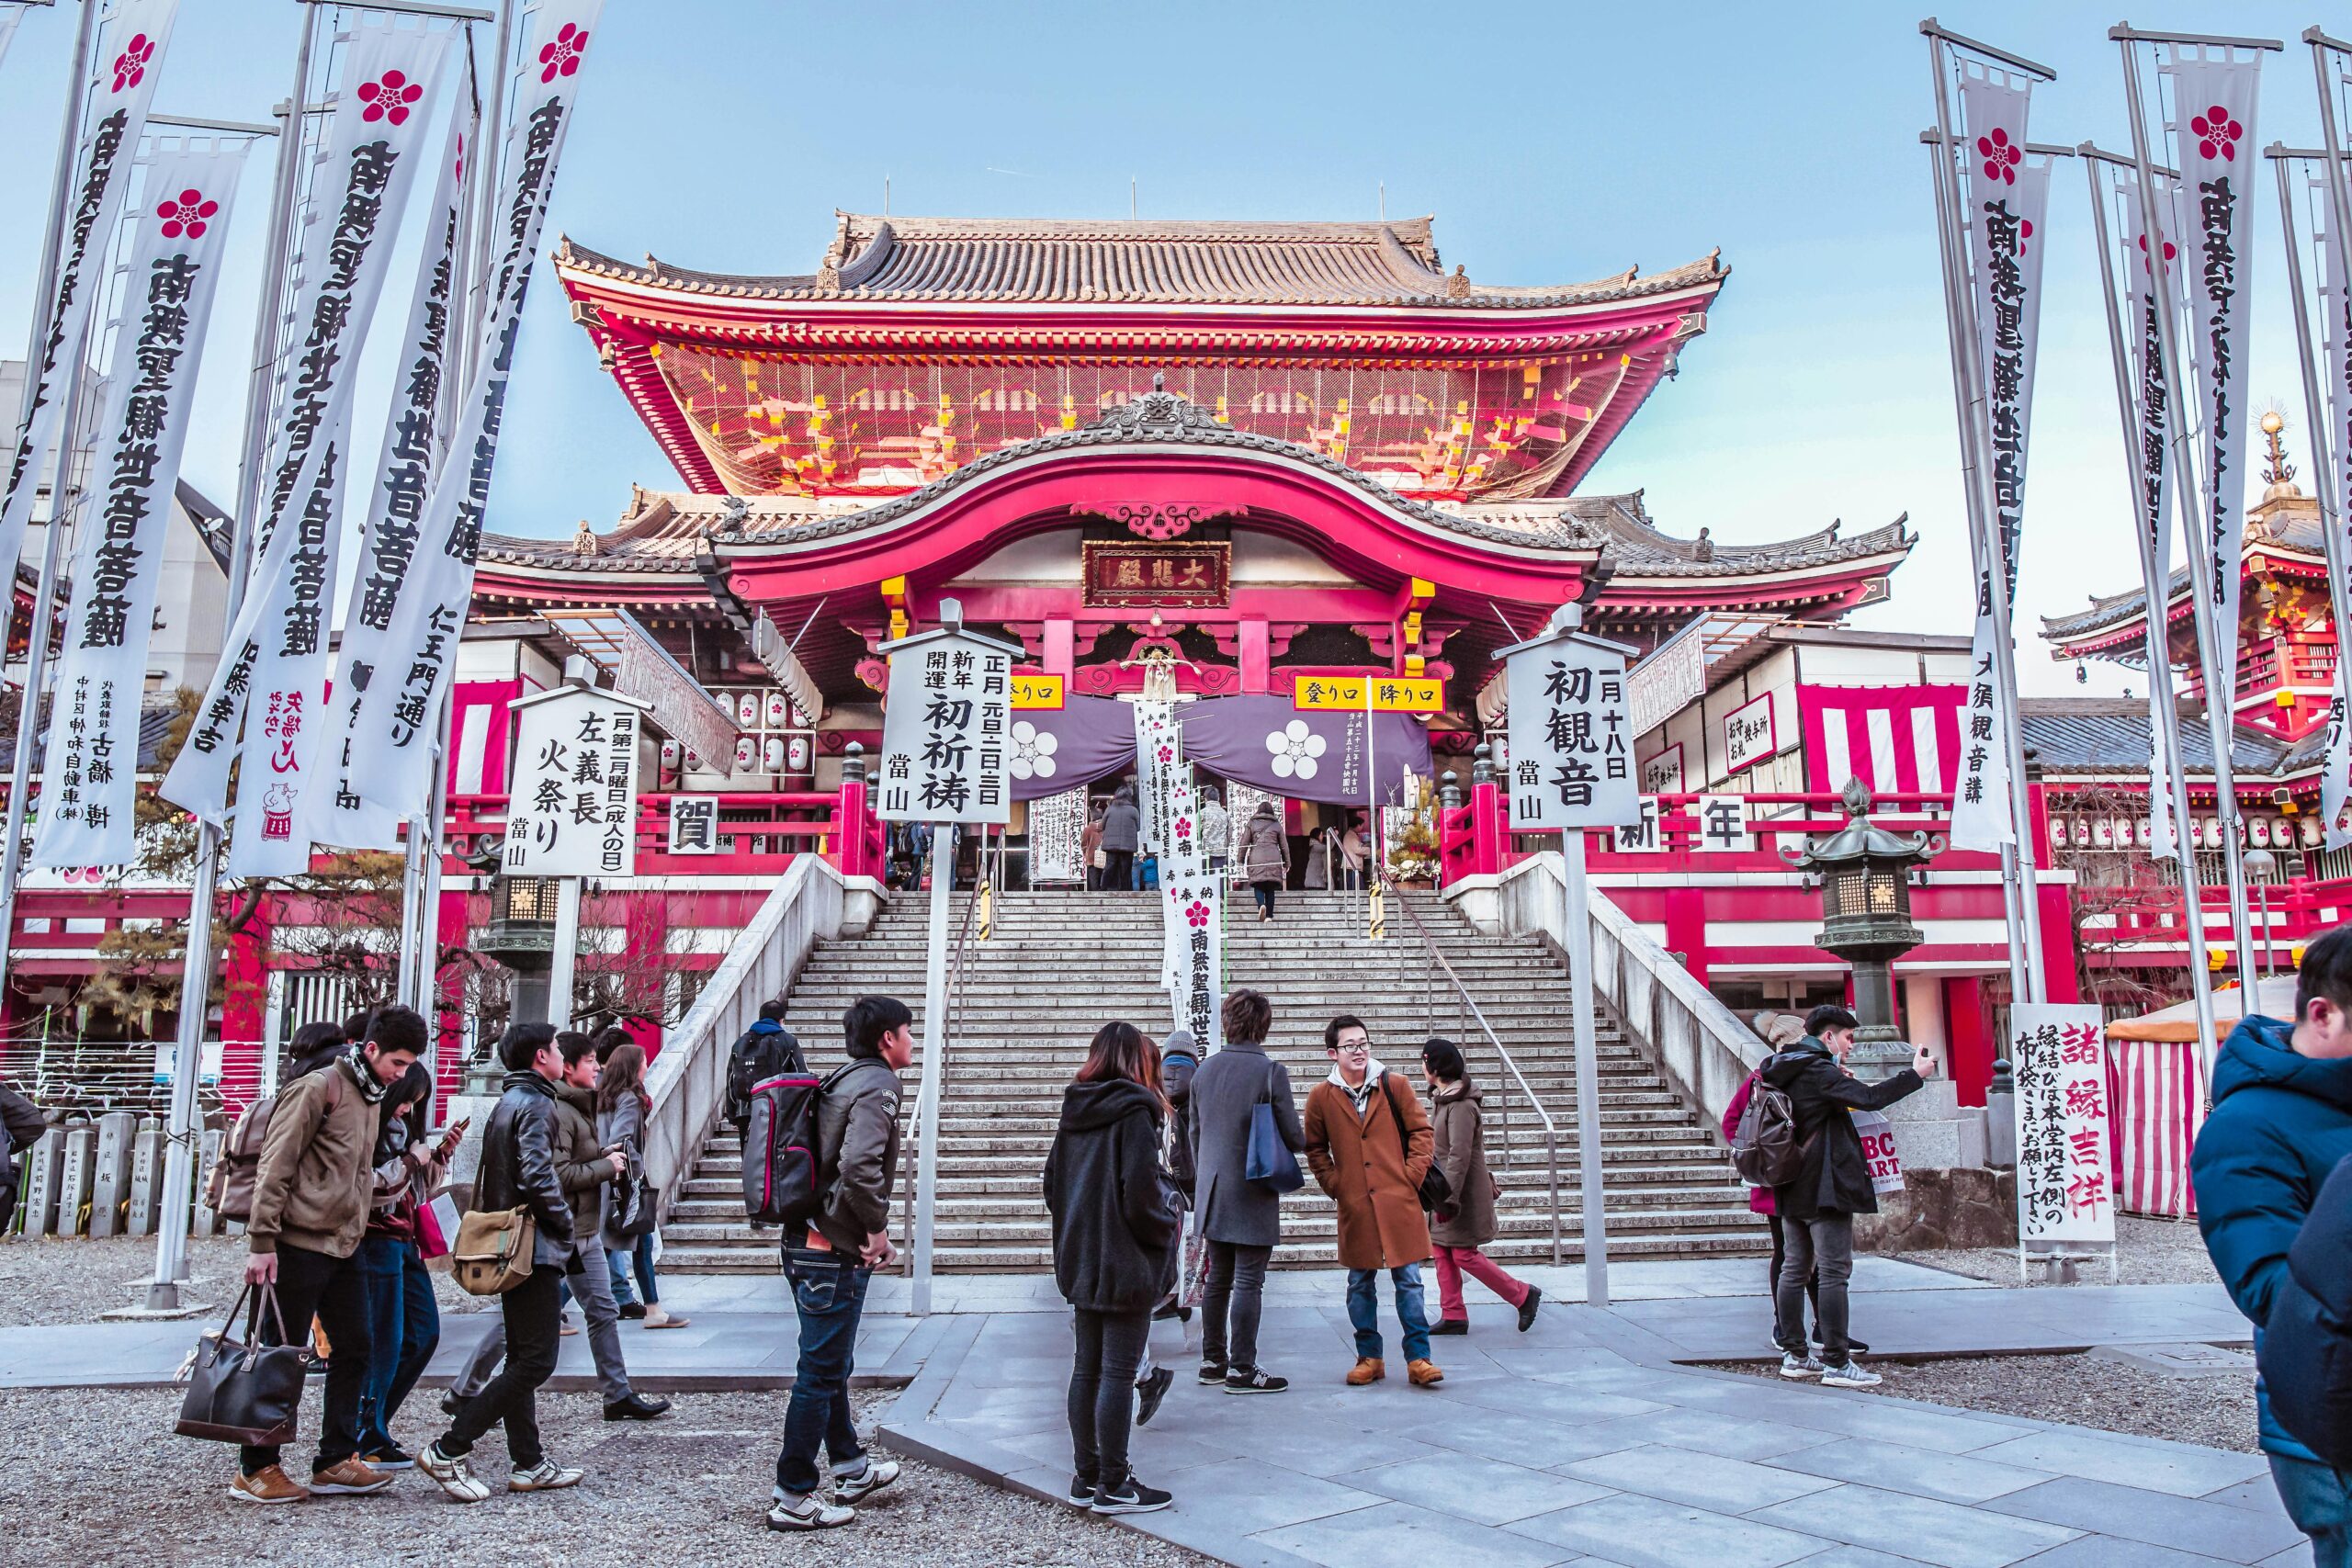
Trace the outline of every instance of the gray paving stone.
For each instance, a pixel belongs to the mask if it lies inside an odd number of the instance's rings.
[[[1494,1526],[1606,1496],[1612,1488],[1475,1455],[1449,1452],[1348,1473],[1345,1483],[1421,1507]]]
[[[1467,1562],[1492,1568],[1552,1568],[1577,1555],[1553,1543],[1511,1537],[1465,1520],[1396,1501],[1382,1506],[1256,1533],[1252,1538],[1333,1568],[1426,1568],[1430,1562]]]
[[[1672,1409],[1601,1423],[1583,1428],[1589,1441],[1608,1444],[1596,1452],[1609,1452],[1646,1443],[1660,1443],[1734,1459],[1761,1460],[1836,1440],[1831,1434],[1766,1420],[1743,1419],[1702,1411]]]
[[[1901,1557],[1860,1547],[1839,1545],[1803,1560],[1794,1568],[1919,1568],[1918,1559]]]
[[[1474,1418],[1430,1422],[1414,1433],[1418,1438],[1450,1450],[1523,1465],[1555,1470],[1564,1463],[1637,1446],[1644,1441],[1636,1427],[1619,1423],[1580,1426],[1509,1412],[1480,1408]]]
[[[2264,1562],[2258,1568],[2314,1568],[2314,1559],[2311,1543],[2307,1539],[2297,1546]]]
[[[1445,1450],[1402,1434],[1420,1429],[1418,1421],[1405,1420],[1395,1424],[1347,1423],[1302,1409],[1298,1413],[1304,1419],[1254,1420],[1237,1426],[1223,1440],[1245,1457],[1266,1461],[1301,1473],[1329,1478],[1407,1460],[1431,1457]]]
[[[1754,1512],[1751,1518],[1915,1559],[1944,1568],[2001,1568],[2074,1539],[2074,1530],[2036,1521],[2007,1518],[1974,1508],[1864,1486],[1851,1485]]]
[[[1828,1489],[1839,1482],[1667,1446],[1644,1446],[1560,1467],[1563,1473],[1600,1485],[1728,1514],[1738,1514]]]
[[[1476,1381],[1453,1391],[1441,1384],[1440,1392],[1452,1402],[1532,1415],[1549,1419],[1582,1423],[1647,1415],[1668,1408],[1666,1403],[1657,1400],[1573,1385],[1505,1378]]]
[[[1992,1500],[1984,1506],[1991,1511],[2054,1523],[2242,1563],[2256,1562],[2294,1544],[2301,1533],[2283,1517],[2259,1515],[2246,1509],[2069,1475]]]
[[[1634,1568],[1780,1568],[1820,1551],[1833,1542],[1818,1537],[1645,1496],[1623,1494],[1521,1521],[1505,1528],[1509,1533],[1534,1537]]]
[[[2031,1433],[2027,1427],[1980,1419],[1973,1415],[1916,1407],[1887,1401],[1876,1396],[1815,1389],[1799,1393],[1799,1403],[1789,1407],[1776,1417],[1789,1423],[1856,1438],[1955,1455],[1977,1453],[1991,1447]]]
[[[2202,1500],[2286,1517],[2286,1511],[2272,1480],[2266,1475],[2205,1495]]]
[[[2267,1473],[2267,1463],[2261,1456],[2137,1440],[2076,1428],[2052,1427],[2032,1435],[1973,1450],[1973,1457],[2193,1498]]]
[[[2049,1472],[1872,1440],[1844,1440],[1777,1457],[1770,1462],[1780,1468],[1967,1506],[2049,1481]]]
[[[1386,1503],[1387,1498],[1251,1460],[1221,1462],[1183,1472],[1182,1487],[1170,1512],[1204,1518],[1221,1529],[1237,1534],[1249,1534]]]
[[[2227,1568],[2222,1560],[2148,1543],[2103,1535],[2084,1537],[2030,1559],[2025,1568]]]

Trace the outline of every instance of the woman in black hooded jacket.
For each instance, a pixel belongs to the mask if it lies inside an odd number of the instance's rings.
[[[1181,1223],[1180,1199],[1159,1160],[1165,1111],[1157,1048],[1131,1024],[1114,1021],[1097,1032],[1076,1081],[1068,1087],[1044,1175],[1045,1196],[1051,1214],[1057,1284],[1074,1310],[1075,1355],[1068,1403],[1075,1461],[1069,1502],[1105,1514],[1146,1512],[1167,1506],[1170,1495],[1136,1481],[1127,1465],[1136,1374],[1147,1343],[1152,1310],[1165,1293]]]

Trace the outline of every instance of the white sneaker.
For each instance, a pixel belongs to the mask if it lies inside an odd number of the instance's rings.
[[[1791,1352],[1783,1351],[1779,1374],[1785,1379],[1799,1380],[1822,1376],[1825,1370],[1823,1362],[1808,1355],[1802,1357]]]
[[[584,1475],[582,1469],[559,1466],[544,1458],[538,1465],[527,1471],[518,1470],[511,1473],[508,1483],[509,1492],[536,1492],[566,1489],[579,1485]]]
[[[810,1530],[838,1528],[853,1522],[856,1517],[855,1508],[827,1503],[811,1494],[793,1500],[777,1499],[766,1515],[767,1529],[778,1531]]]
[[[486,1499],[490,1494],[489,1487],[471,1473],[465,1456],[446,1456],[435,1442],[418,1456],[417,1467],[434,1480],[450,1498],[460,1503],[476,1503]]]
[[[1867,1388],[1880,1385],[1884,1381],[1881,1375],[1869,1371],[1849,1359],[1843,1365],[1826,1367],[1820,1379],[1825,1386],[1847,1388]]]
[[[852,1477],[834,1477],[834,1495],[837,1502],[844,1505],[855,1503],[893,1483],[900,1475],[900,1466],[895,1461],[876,1461],[868,1459],[862,1472]]]

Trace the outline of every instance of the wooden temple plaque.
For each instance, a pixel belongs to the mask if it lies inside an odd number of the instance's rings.
[[[1085,541],[1082,546],[1085,604],[1090,607],[1225,608],[1230,602],[1230,542],[1159,542]]]

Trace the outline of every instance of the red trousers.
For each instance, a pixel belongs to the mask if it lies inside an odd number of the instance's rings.
[[[1514,1308],[1522,1304],[1529,1287],[1510,1276],[1476,1248],[1433,1246],[1434,1259],[1438,1279],[1442,1320],[1459,1321],[1467,1317],[1461,1286],[1464,1273],[1480,1281]]]

